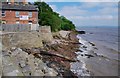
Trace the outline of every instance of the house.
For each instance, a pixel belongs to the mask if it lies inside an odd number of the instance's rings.
[[[38,10],[36,6],[28,4],[26,1],[26,0],[21,1],[23,2],[15,2],[15,0],[10,0],[12,1],[8,0],[7,1],[9,2],[2,2],[2,10],[1,14],[2,18],[1,21],[2,19],[2,24],[38,24]]]

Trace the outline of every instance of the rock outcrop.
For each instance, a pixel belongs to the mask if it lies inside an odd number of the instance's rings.
[[[3,76],[57,76],[58,73],[53,69],[48,67],[46,64],[47,63],[45,63],[41,60],[43,59],[37,58],[31,54],[25,53],[27,52],[21,51],[23,50],[19,48],[15,48],[17,49],[13,49],[12,51],[5,51],[1,52],[3,53],[2,57],[3,61]]]

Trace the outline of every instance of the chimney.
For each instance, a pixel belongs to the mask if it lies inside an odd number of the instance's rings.
[[[27,0],[22,0],[20,1],[24,4],[28,4]]]
[[[10,2],[13,6],[15,1],[15,0],[11,0]]]
[[[11,3],[13,5],[18,2],[18,3],[21,2],[23,4],[28,4],[27,0],[10,0],[9,3]],[[8,3],[8,0],[7,1]]]

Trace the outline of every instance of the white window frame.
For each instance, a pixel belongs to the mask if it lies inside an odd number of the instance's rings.
[[[16,17],[19,17],[19,13],[20,15],[19,11],[16,11],[15,14]],[[17,15],[17,13],[18,13],[18,14]]]
[[[33,13],[32,15],[32,12],[28,12],[28,16],[31,17],[32,17]]]
[[[16,24],[20,24],[20,22],[18,21],[16,21]]]

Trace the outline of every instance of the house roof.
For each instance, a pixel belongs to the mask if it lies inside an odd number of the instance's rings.
[[[2,10],[13,10],[26,11],[36,11],[39,10],[35,7],[37,6],[31,5],[16,5],[6,4],[2,4]]]

